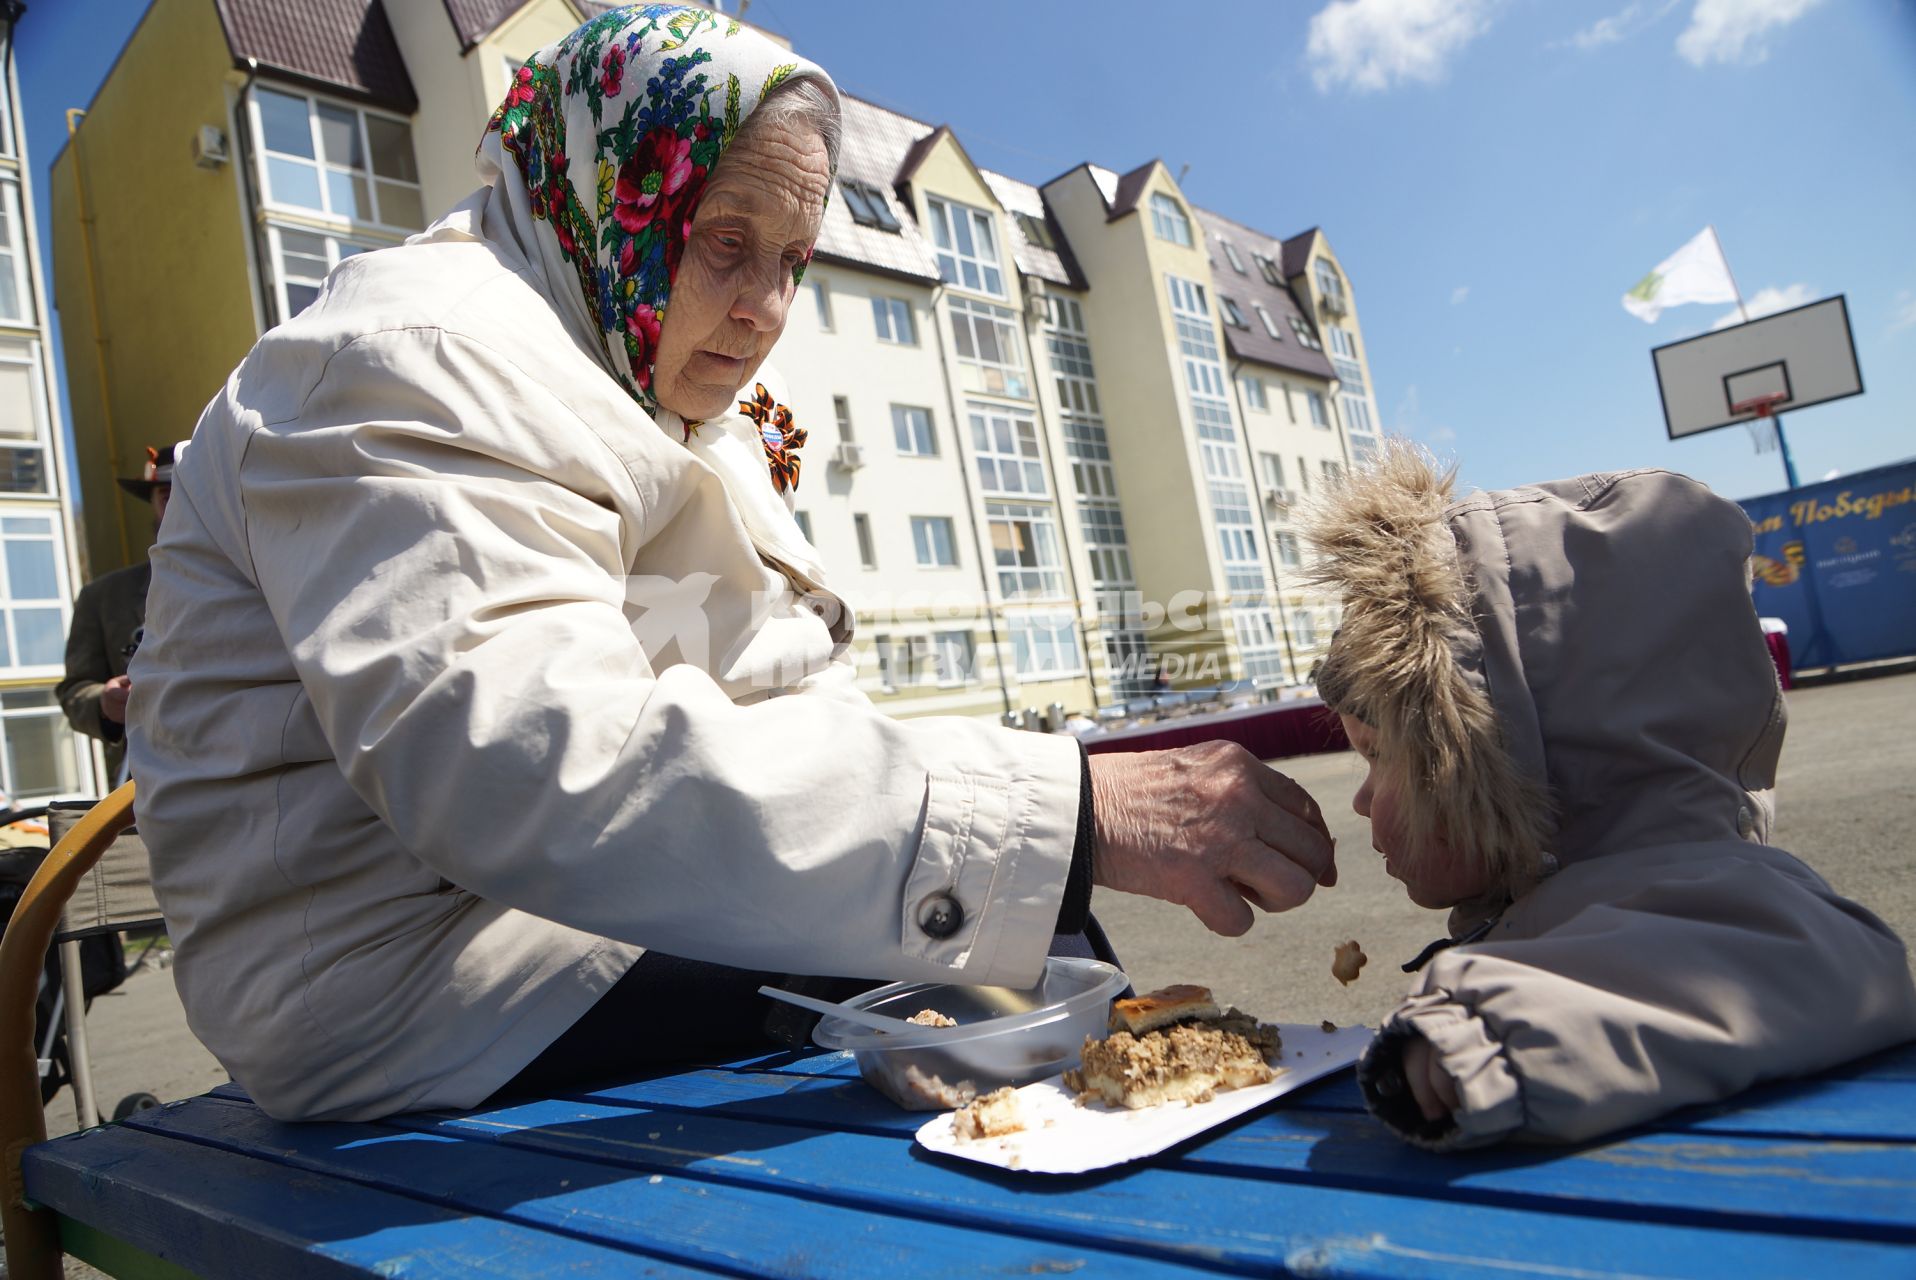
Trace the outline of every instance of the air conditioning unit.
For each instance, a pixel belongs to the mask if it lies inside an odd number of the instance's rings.
[[[1032,323],[1043,323],[1048,317],[1047,289],[1044,281],[1036,277],[1026,277],[1023,282],[1025,290],[1024,306],[1027,317]]]
[[[196,131],[193,147],[193,158],[197,166],[209,169],[216,169],[227,163],[228,155],[225,135],[217,126],[203,125]]]
[[[831,464],[848,471],[859,469],[864,465],[863,445],[852,442],[844,442],[836,446],[830,458]]]
[[[1264,499],[1269,506],[1281,510],[1291,508],[1296,503],[1296,496],[1294,491],[1288,488],[1280,487],[1269,487],[1264,490]]]

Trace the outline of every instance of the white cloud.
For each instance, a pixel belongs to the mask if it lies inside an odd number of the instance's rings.
[[[1893,334],[1912,327],[1916,327],[1916,295],[1908,290],[1898,292],[1888,332]]]
[[[1677,37],[1676,52],[1698,68],[1714,62],[1750,64],[1761,63],[1770,53],[1764,37],[1774,29],[1791,24],[1824,0],[1697,0],[1687,28]]]
[[[1632,0],[1621,11],[1598,20],[1589,27],[1575,33],[1565,42],[1581,50],[1588,51],[1624,40],[1658,21],[1682,0]]]
[[[1381,91],[1403,82],[1436,83],[1443,78],[1450,58],[1490,28],[1490,15],[1502,0],[1333,0],[1311,19],[1307,51],[1315,85],[1323,92],[1342,85],[1360,91]]]
[[[1792,283],[1781,288],[1765,287],[1744,303],[1750,320],[1805,304],[1812,300],[1811,287],[1805,283]],[[1716,318],[1710,327],[1713,332],[1743,322],[1743,316],[1735,308]]]
[[[1468,297],[1470,290],[1470,286],[1464,285],[1454,288],[1450,299],[1453,306],[1462,304]]]

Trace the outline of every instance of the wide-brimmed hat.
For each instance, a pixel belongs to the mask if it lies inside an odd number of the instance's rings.
[[[151,446],[146,447],[146,461],[140,478],[117,478],[116,482],[123,490],[143,500],[150,500],[155,486],[172,484],[176,458],[177,445],[170,444],[157,449]]]

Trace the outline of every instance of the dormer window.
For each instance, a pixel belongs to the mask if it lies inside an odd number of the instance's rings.
[[[856,180],[841,178],[838,184],[855,223],[892,233],[899,232],[901,228],[884,193],[876,185]]]

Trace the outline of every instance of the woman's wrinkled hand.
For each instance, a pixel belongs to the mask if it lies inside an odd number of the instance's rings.
[[[1091,756],[1090,764],[1097,843],[1094,861],[1094,883],[1185,905],[1213,932],[1229,936],[1243,935],[1254,921],[1252,904],[1272,912],[1301,906],[1318,886],[1335,884],[1334,849],[1319,806],[1302,787],[1234,743],[1215,742],[1163,751]]]

